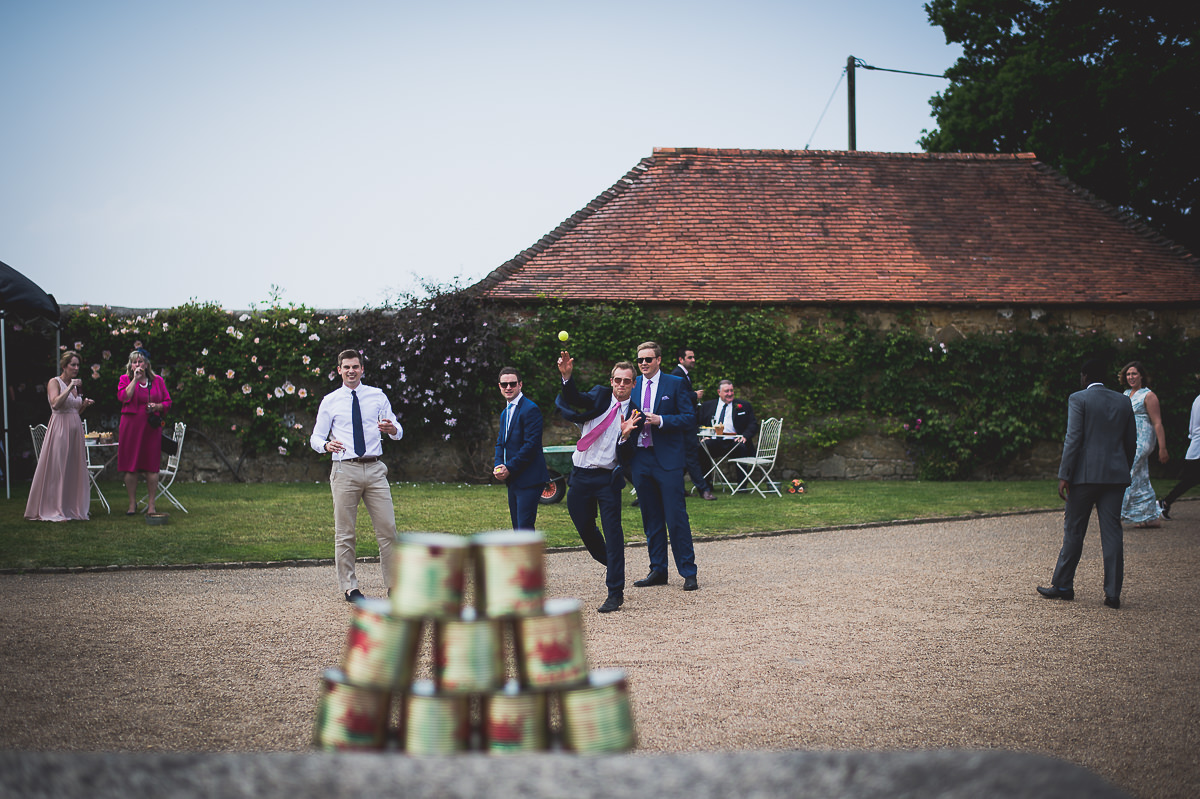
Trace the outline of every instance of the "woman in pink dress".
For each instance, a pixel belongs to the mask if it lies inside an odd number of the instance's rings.
[[[80,413],[95,401],[81,397],[79,380],[80,358],[74,351],[67,351],[60,360],[61,375],[51,379],[47,385],[47,394],[52,414],[42,446],[25,512],[25,519],[51,521],[85,520],[89,518],[90,490],[83,428]]]
[[[148,356],[144,350],[135,350],[129,354],[126,373],[119,378],[118,397],[122,404],[118,440],[118,470],[123,473],[129,501],[127,515],[137,514],[136,490],[139,472],[145,474],[148,487],[147,514],[155,514],[159,472],[161,464],[161,436],[162,416],[172,404],[164,380],[154,373]]]

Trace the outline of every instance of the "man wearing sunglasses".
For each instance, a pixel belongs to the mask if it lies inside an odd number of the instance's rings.
[[[537,405],[523,395],[521,378],[514,367],[503,367],[499,376],[499,389],[507,403],[501,414],[494,461],[494,476],[507,485],[510,516],[513,529],[534,530],[537,508],[544,486],[550,479],[544,457],[542,441],[543,417]]]
[[[638,496],[651,567],[647,577],[633,583],[638,587],[665,585],[668,581],[667,544],[669,540],[677,571],[684,580],[684,591],[696,590],[698,585],[690,523],[685,505],[684,474],[686,463],[686,438],[694,433],[695,410],[690,389],[682,378],[661,372],[662,349],[656,342],[648,341],[638,346],[637,363],[641,374],[636,380],[632,400],[641,413],[636,430],[629,436],[627,445],[631,450],[631,477]]]
[[[573,467],[569,480],[567,499],[568,512],[585,546],[594,559],[606,567],[607,598],[597,611],[608,613],[619,609],[623,603],[625,576],[624,538],[621,516],[621,495],[625,482],[625,470],[620,461],[619,442],[631,434],[639,413],[630,401],[636,374],[632,363],[619,362],[612,368],[609,386],[597,385],[586,392],[580,392],[573,380],[573,359],[565,349],[557,361],[563,390],[555,401],[564,418],[581,426],[581,436],[572,457]],[[603,529],[603,535],[595,523],[598,513]],[[627,456],[629,448],[622,448]]]

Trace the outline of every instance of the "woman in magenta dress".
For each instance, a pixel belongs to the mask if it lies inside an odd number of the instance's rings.
[[[135,350],[129,354],[126,373],[119,378],[118,397],[122,404],[118,442],[118,470],[123,473],[129,501],[128,516],[137,514],[136,490],[139,472],[145,474],[148,487],[147,513],[154,514],[161,460],[161,434],[162,416],[172,404],[164,380],[154,373],[147,353],[143,350]]]
[[[83,428],[80,413],[94,402],[80,395],[81,381],[77,378],[81,358],[73,351],[67,351],[60,360],[61,375],[51,379],[47,385],[47,394],[52,414],[39,456],[25,513],[25,519],[51,521],[85,520],[89,518],[90,490]]]

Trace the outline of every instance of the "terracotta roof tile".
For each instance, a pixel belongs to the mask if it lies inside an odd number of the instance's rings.
[[[1200,260],[1131,220],[1037,161],[1035,155],[925,154],[658,148],[624,177],[533,245],[473,287],[490,298],[519,301],[550,297],[582,301],[631,299],[630,285],[652,286],[648,301],[672,303],[698,299],[747,303],[1115,304],[1149,306],[1200,302]]]

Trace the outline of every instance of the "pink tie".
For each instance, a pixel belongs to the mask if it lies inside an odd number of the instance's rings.
[[[615,418],[620,407],[619,403],[613,405],[605,419],[598,425],[581,438],[577,444],[577,450],[582,452],[588,450],[603,434],[612,423]]]
[[[652,380],[645,380],[645,388],[642,409],[643,414],[653,411],[650,407],[652,399]],[[639,447],[650,447],[653,443],[649,424],[645,422],[639,441]]]

